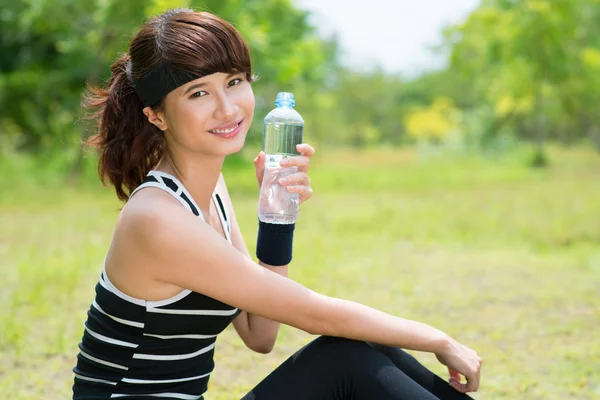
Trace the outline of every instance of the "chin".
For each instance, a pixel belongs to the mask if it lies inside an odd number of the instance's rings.
[[[243,149],[244,145],[245,142],[241,142],[241,144],[235,147],[229,151],[224,155],[231,155],[239,152]]]
[[[246,135],[245,134],[241,135],[241,134],[233,140],[228,143],[224,144],[222,147],[222,155],[226,156],[234,154],[240,152],[243,148],[245,144]]]

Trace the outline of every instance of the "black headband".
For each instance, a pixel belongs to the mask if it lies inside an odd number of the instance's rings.
[[[210,71],[198,70],[194,72],[181,70],[165,63],[160,63],[148,74],[142,78],[134,82],[135,89],[144,106],[154,106],[160,102],[162,98],[175,89],[191,81],[210,74]]]

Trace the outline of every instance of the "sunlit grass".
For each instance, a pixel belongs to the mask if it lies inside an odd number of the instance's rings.
[[[410,150],[322,151],[311,168],[315,197],[302,206],[297,232],[291,277],[319,292],[362,302],[390,313],[431,323],[479,351],[485,360],[480,399],[600,399],[600,209],[600,157],[589,150],[551,151],[553,164],[548,170],[530,170],[524,153],[488,158],[476,156],[425,155]],[[82,326],[120,205],[110,191],[89,183],[78,188],[64,187],[51,170],[41,172],[47,185],[21,174],[22,180],[10,180],[14,190],[0,193],[0,399],[69,399],[73,368]],[[251,353],[230,329],[217,341],[217,365],[206,399],[213,400],[238,398],[311,337],[292,328],[283,327],[275,351],[267,356]],[[234,168],[225,172],[248,246],[254,247],[256,227],[256,186],[252,169]],[[416,355],[439,374],[446,375],[431,355]]]

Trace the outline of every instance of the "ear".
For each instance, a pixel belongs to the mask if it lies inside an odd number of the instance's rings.
[[[158,112],[154,111],[151,107],[145,107],[142,111],[147,118],[150,123],[158,127],[162,132],[166,131],[168,127],[163,112]]]

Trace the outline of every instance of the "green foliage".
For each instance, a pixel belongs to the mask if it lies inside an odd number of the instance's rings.
[[[114,1],[59,1],[40,0],[28,2],[15,2],[3,1],[2,30],[0,84],[1,90],[0,107],[3,111],[1,117],[2,123],[12,122],[21,132],[19,147],[31,150],[40,150],[55,147],[72,147],[78,143],[79,133],[72,127],[81,115],[80,96],[86,81],[95,81],[117,51],[123,49],[120,45],[124,36],[129,34],[133,26],[142,20],[145,2],[139,1],[118,2]]]
[[[568,143],[583,137],[589,137],[600,129],[600,119],[593,109],[600,100],[599,79],[600,29],[597,23],[600,16],[600,2],[596,0],[485,0],[467,19],[464,23],[446,30],[448,48],[452,51],[450,68],[464,83],[471,101],[471,108],[476,109],[484,105],[495,110],[494,122],[490,124],[487,136],[497,135],[503,128],[507,128],[520,138],[534,138],[541,147],[546,138],[554,138]]]
[[[600,99],[600,0],[486,0],[462,23],[445,29],[445,45],[450,65],[442,70],[425,73],[409,81],[376,69],[360,73],[340,66],[336,38],[320,38],[309,22],[308,13],[297,8],[291,0],[134,0],[125,2],[114,0],[31,0],[19,2],[0,0],[0,145],[6,152],[15,149],[41,154],[53,154],[78,148],[90,129],[84,121],[80,101],[86,82],[101,83],[108,78],[109,66],[127,47],[132,35],[145,19],[172,7],[191,7],[212,12],[232,22],[248,41],[252,54],[254,70],[260,79],[255,83],[256,111],[249,141],[253,148],[259,144],[263,116],[271,109],[277,91],[295,92],[298,110],[306,121],[306,141],[315,144],[361,147],[404,145],[424,137],[406,124],[418,112],[421,127],[446,125],[463,148],[502,151],[518,140],[535,141],[541,158],[547,139],[569,144],[584,140],[600,148],[600,115],[596,109]],[[451,99],[454,117],[443,117],[436,111],[441,97]],[[72,158],[76,168],[81,168],[81,153]]]

